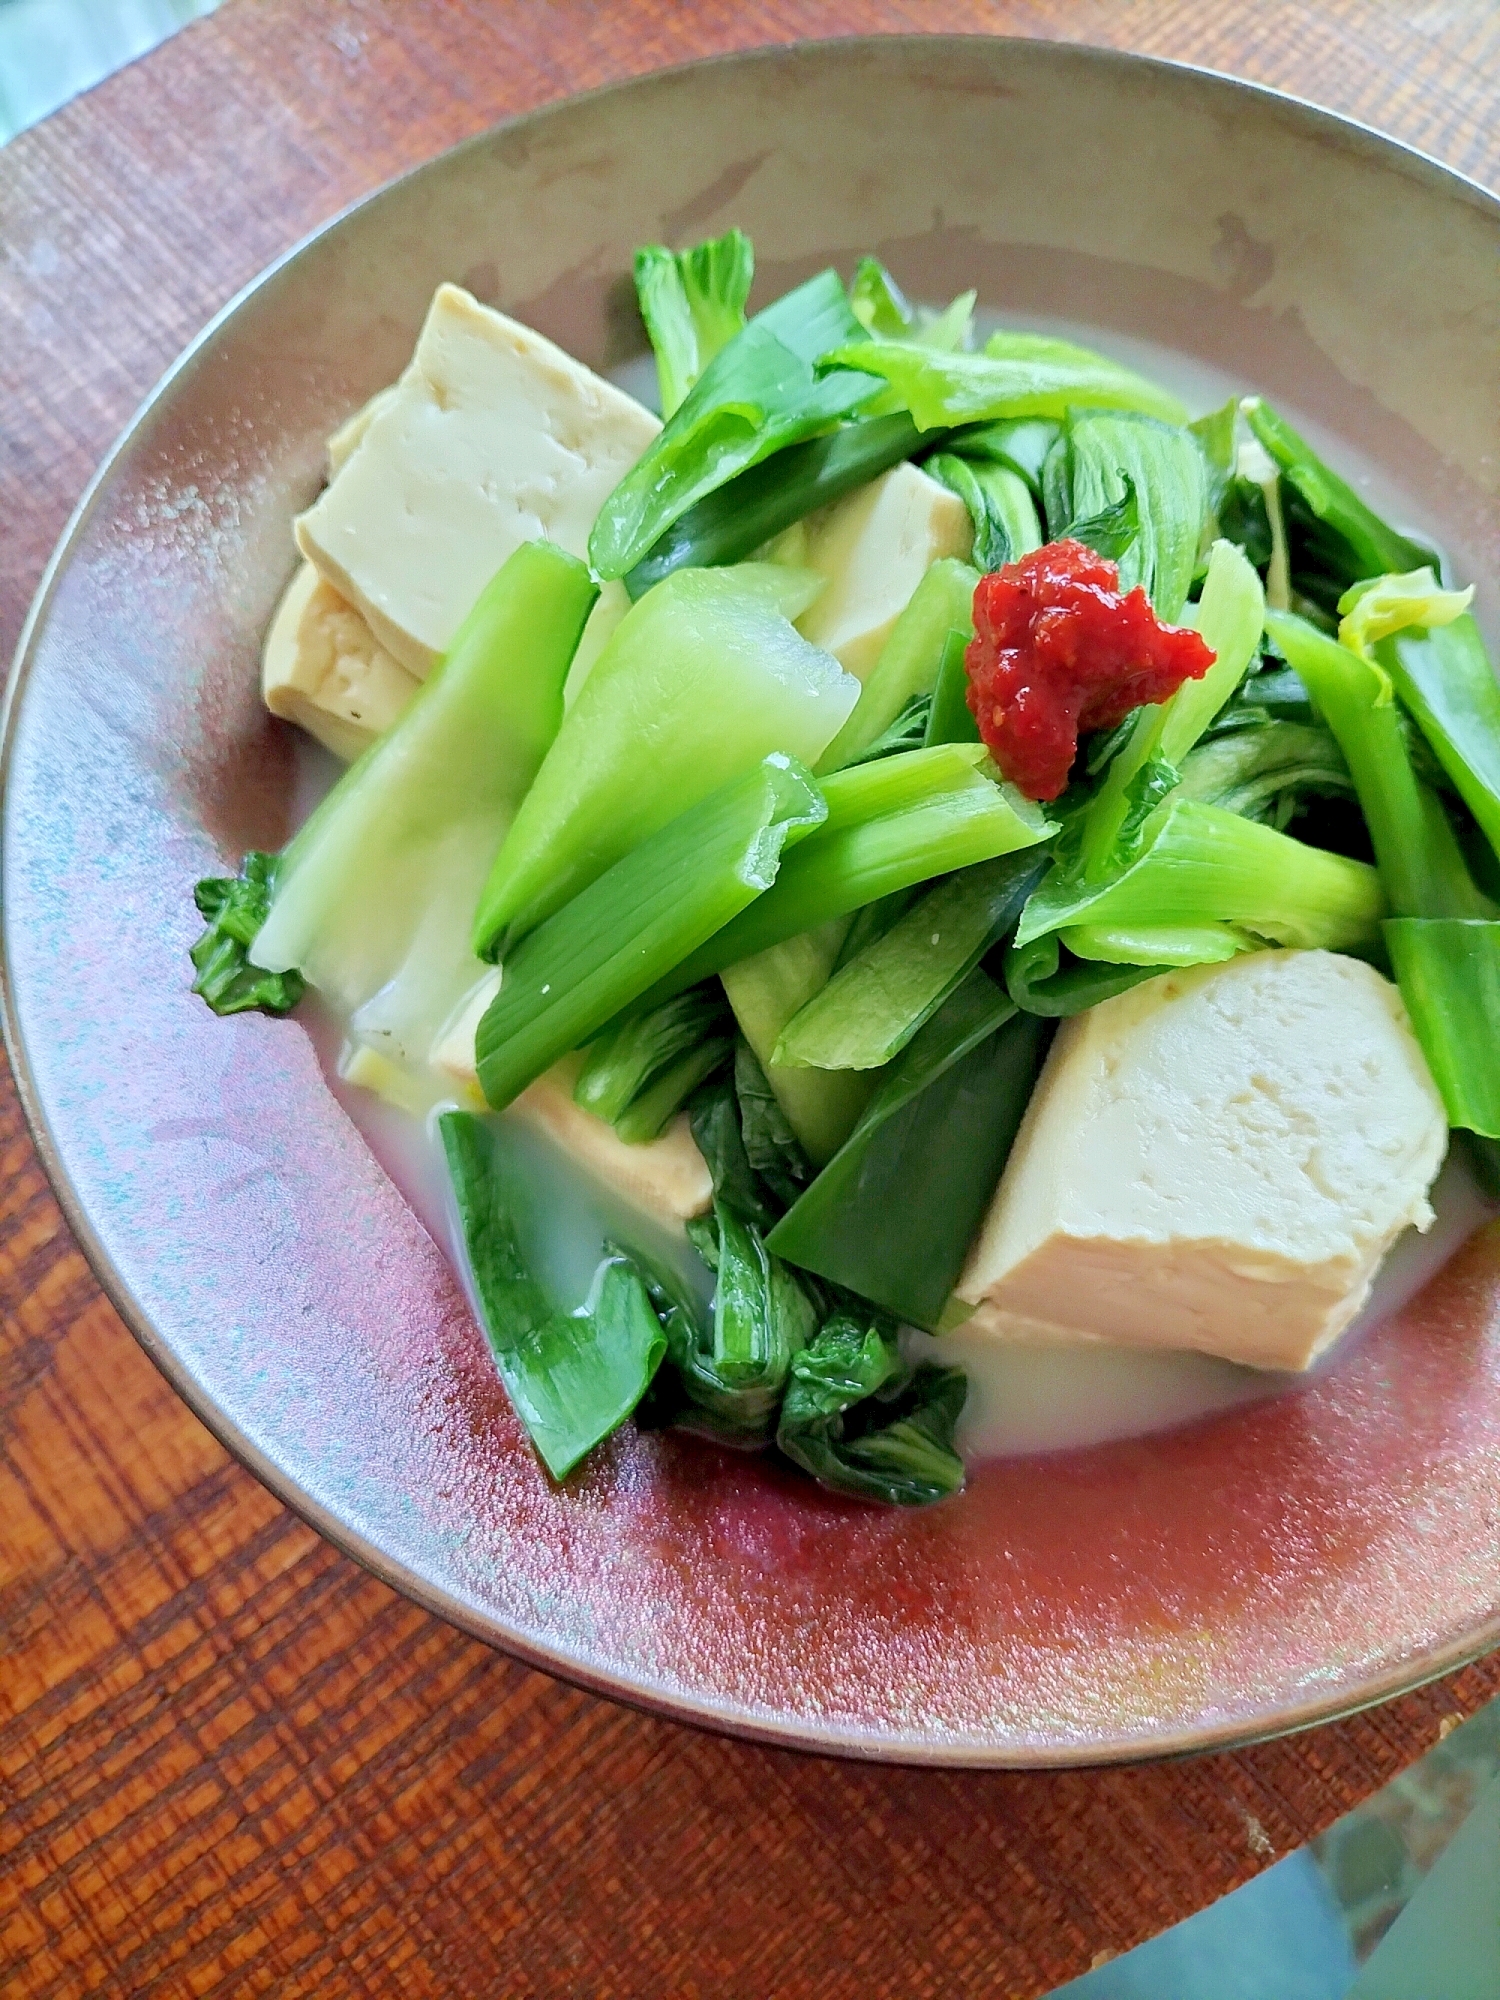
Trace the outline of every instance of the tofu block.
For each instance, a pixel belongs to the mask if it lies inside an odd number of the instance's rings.
[[[460,288],[446,283],[435,294],[411,364],[391,392],[374,399],[332,442],[342,462],[327,489],[295,525],[299,548],[327,582],[358,609],[387,651],[420,680],[431,670],[491,576],[521,543],[543,537],[581,558],[600,505],[661,428],[652,413],[535,332],[479,303]]]
[[[811,518],[800,560],[827,577],[827,586],[798,625],[809,641],[833,654],[850,674],[864,681],[872,670],[893,625],[931,563],[948,555],[967,559],[973,547],[972,524],[965,504],[951,491],[906,461]]]
[[[302,564],[287,589],[268,629],[262,660],[262,696],[270,711],[299,724],[342,759],[349,762],[395,722],[420,684],[379,643],[359,613],[322,580],[310,564]]]
[[[326,441],[327,476],[330,481],[338,474],[363,438],[375,416],[393,401],[399,390],[399,383],[380,390],[352,415]]]
[[[1132,1347],[1193,1349],[1257,1367],[1302,1370],[1324,1352],[1361,1309],[1384,1253],[1404,1227],[1431,1225],[1427,1195],[1447,1149],[1446,1115],[1394,986],[1361,961],[1321,951],[1271,950],[1157,977],[1062,1024],[956,1295],[977,1307],[966,1328],[1018,1339],[1095,1339]]]
[[[687,1113],[680,1113],[657,1139],[643,1144],[626,1144],[606,1121],[575,1103],[572,1094],[582,1058],[573,1054],[531,1085],[511,1106],[510,1113],[549,1136],[598,1182],[659,1224],[679,1235],[686,1219],[706,1212],[712,1205],[712,1177],[693,1138]],[[474,1043],[478,1023],[499,988],[502,973],[496,970],[479,983],[434,1046],[432,1066],[456,1086],[464,1103],[483,1107],[475,1066]]]

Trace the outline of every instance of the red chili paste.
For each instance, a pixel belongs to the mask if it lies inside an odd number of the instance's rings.
[[[1137,706],[1164,702],[1185,680],[1202,678],[1216,657],[1196,631],[1160,624],[1141,586],[1122,596],[1116,564],[1077,542],[1063,539],[983,577],[974,594],[975,637],[966,651],[967,700],[985,743],[1003,775],[1033,800],[1053,800],[1065,789],[1080,733],[1113,727]]]

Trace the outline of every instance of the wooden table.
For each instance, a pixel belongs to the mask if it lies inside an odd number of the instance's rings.
[[[43,1181],[6,1076],[0,1108],[0,1989],[8,1995],[647,1996],[1032,1996],[1179,1919],[1322,1829],[1500,1687],[1500,1657],[1355,1721],[1239,1754],[1105,1774],[973,1777],[860,1768],[749,1748],[636,1715],[512,1664],[395,1597],[285,1512],[178,1403],[100,1295]],[[0,646],[8,658],[44,561],[89,473],[144,391],[209,314],[268,261],[347,201],[497,119],[582,87],[733,46],[863,30],[988,30],[1111,42],[1258,77],[1364,118],[1500,186],[1500,18],[1490,1],[1280,4],[1273,0],[678,0],[236,0],[0,154]]]

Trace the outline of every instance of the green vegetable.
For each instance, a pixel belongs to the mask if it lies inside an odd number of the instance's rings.
[[[840,1313],[826,1323],[813,1343],[795,1357],[777,1431],[779,1450],[832,1490],[867,1499],[908,1506],[929,1504],[962,1490],[965,1468],[952,1443],[968,1389],[962,1370],[925,1367],[913,1372],[902,1362],[895,1336],[877,1325]]]
[[[1376,656],[1493,849],[1500,854],[1500,690],[1476,623],[1467,614],[1446,625],[1425,631],[1401,630],[1380,647]]]
[[[1442,589],[1430,565],[1404,575],[1384,575],[1354,584],[1340,599],[1338,641],[1368,660],[1378,642],[1415,627],[1435,629],[1452,625],[1468,611],[1475,593],[1472,586],[1462,592]]]
[[[1087,961],[1064,949],[1057,933],[1047,933],[1021,945],[1013,944],[1006,953],[1005,976],[1008,993],[1019,1009],[1045,1019],[1067,1018],[1171,968],[1164,964],[1137,965],[1113,961],[1097,963]]]
[[[1269,720],[1259,727],[1238,727],[1204,739],[1183,760],[1179,796],[1218,806],[1283,830],[1310,797],[1353,797],[1353,785],[1343,756],[1331,732],[1323,725]]]
[[[1088,349],[1047,336],[1004,332],[993,335],[980,354],[942,353],[912,341],[850,341],[825,355],[822,366],[856,370],[883,377],[922,430],[1022,417],[1063,418],[1071,408],[1130,408],[1180,424],[1186,413],[1176,398],[1131,370]]]
[[[750,467],[854,413],[880,386],[868,377],[839,367],[816,374],[813,364],[830,349],[862,334],[838,275],[828,269],[761,311],[716,354],[645,453],[603,504],[590,537],[589,559],[601,578],[624,577],[688,509]]]
[[[1080,525],[1134,495],[1140,530],[1118,558],[1121,591],[1143,585],[1159,618],[1171,624],[1181,616],[1196,567],[1207,502],[1207,482],[1203,455],[1195,438],[1184,428],[1135,415],[1102,412],[1074,414],[1064,429],[1069,535],[1081,540]]]
[[[844,769],[930,746],[931,738],[931,720],[933,696],[929,694],[916,694],[911,696],[888,728],[872,743],[849,760]]]
[[[975,966],[1015,925],[1023,905],[1040,878],[1044,864],[1030,851],[978,865],[946,878],[917,901],[889,930],[849,961],[786,1023],[775,1051],[778,1066],[811,1066],[820,1071],[867,1071],[881,1067],[899,1053]]]
[[[717,1247],[712,1354],[717,1374],[730,1385],[770,1398],[777,1396],[784,1387],[794,1354],[801,1350],[816,1328],[816,1313],[806,1294],[778,1260],[769,1255],[758,1230],[720,1200],[714,1207]]]
[[[701,1066],[704,1051],[716,1052],[715,1061],[724,1059],[732,1048],[731,1023],[721,993],[708,985],[680,996],[655,1011],[616,1024],[593,1042],[573,1087],[574,1101],[619,1129],[635,1107],[630,1132],[620,1133],[635,1144],[656,1136],[709,1070]]]
[[[272,974],[250,964],[247,955],[267,916],[279,863],[276,855],[253,851],[246,854],[238,878],[204,878],[193,889],[197,911],[207,920],[207,927],[189,953],[197,974],[191,989],[220,1016],[257,1009],[276,1014],[286,1013],[299,1003],[306,985],[296,970]]]
[[[1042,545],[1042,529],[1029,487],[1023,477],[1006,465],[976,462],[952,453],[939,452],[926,459],[923,469],[963,499],[974,528],[973,566],[985,574],[993,571]]]
[[[1058,539],[1065,538],[1081,544],[1108,560],[1118,563],[1135,547],[1141,535],[1141,509],[1134,481],[1127,477],[1121,497],[1092,514],[1073,519],[1061,516],[1065,524],[1058,531]]]
[[[469,925],[484,876],[562,721],[564,680],[597,591],[584,565],[547,541],[519,547],[485,589],[442,660],[395,724],[346,772],[284,851],[270,912],[251,950],[254,963],[281,973],[296,968],[338,1008],[352,1013],[379,993],[380,1031],[393,1054],[421,1062],[454,1004],[481,973],[469,948]]]
[[[1446,1108],[1449,1124],[1491,1139],[1500,1138],[1500,1066],[1495,1059],[1496,1022],[1500,1020],[1500,922],[1470,919],[1401,917],[1386,922],[1383,934],[1411,1020]]]
[[[1082,925],[1135,931],[1138,927],[1231,926],[1280,945],[1349,950],[1375,946],[1387,907],[1376,871],[1365,864],[1320,850],[1219,808],[1173,797],[1145,823],[1138,860],[1097,884],[1074,872],[1055,871],[1030,900],[1017,930],[1018,947],[1051,932]]]
[[[748,1043],[741,1040],[736,1049],[732,1073],[714,1079],[697,1094],[689,1108],[694,1139],[711,1174],[715,1195],[766,1230],[770,1228],[812,1178],[812,1167],[785,1118]]]
[[[526,938],[507,961],[502,986],[476,1030],[479,1084],[491,1106],[501,1109],[563,1053],[580,1046],[702,945],[774,882],[785,845],[822,821],[827,811],[821,795],[802,765],[774,754],[650,836]]]
[[[980,577],[970,565],[945,557],[930,565],[897,619],[851,713],[824,752],[817,769],[830,772],[855,762],[894,722],[914,696],[932,693],[950,632],[961,631],[966,641],[972,634],[972,598]]]
[[[910,456],[924,440],[905,412],[888,416],[859,418],[800,444],[792,445],[734,477],[683,513],[625,575],[625,587],[634,600],[671,573],[685,567],[707,567],[741,562],[808,514],[829,505]]]
[[[523,1178],[506,1167],[497,1137],[481,1120],[462,1112],[445,1112],[439,1124],[480,1317],[512,1405],[553,1477],[560,1479],[631,1414],[656,1373],[668,1345],[640,1273],[624,1257],[609,1257],[599,1269],[587,1304],[575,1314],[560,1314],[527,1269],[517,1238],[513,1209]]]
[[[1011,1000],[981,972],[973,971],[896,1058],[850,1139],[766,1239],[770,1251],[876,1303],[902,1320],[930,1328],[937,1324],[998,1179],[1035,1080],[1044,1031],[1035,1017],[1017,1014]]]
[[[656,355],[663,417],[671,417],[712,358],[745,326],[744,309],[753,278],[754,261],[752,241],[736,228],[676,255],[662,245],[643,246],[635,252],[634,277],[640,312]]]
[[[1035,502],[1040,502],[1042,494],[1042,467],[1059,434],[1060,424],[1054,420],[1035,418],[1002,420],[958,431],[951,440],[950,449],[958,455],[976,462],[986,462],[1007,467],[1024,479]]]
[[[1382,931],[1415,1032],[1443,1097],[1450,1124],[1500,1138],[1500,1074],[1494,1060],[1494,1023],[1500,1016],[1500,927],[1493,906],[1475,886],[1441,798],[1417,775],[1385,670],[1289,614],[1275,614],[1267,621],[1278,646],[1303,680],[1345,753],[1394,914]]]
[[[944,754],[974,753],[978,746],[945,745],[841,772],[822,781],[829,804],[829,822],[783,864],[774,900],[768,894],[757,911],[731,922],[648,996],[655,1002],[776,943],[919,882],[1038,844],[1054,830],[1043,813],[1011,787],[995,784],[971,764],[930,765],[910,777],[897,768]],[[877,793],[855,802],[845,784],[894,772],[914,791],[919,777],[925,792],[913,802],[902,801],[894,785],[884,805]]]
[[[1475,888],[1441,799],[1415,772],[1385,671],[1289,613],[1270,613],[1267,629],[1310,693],[1344,755],[1368,827],[1392,913],[1398,917],[1484,917],[1492,910]]]
[[[576,698],[494,862],[474,916],[473,945],[480,957],[494,958],[585,888],[631,849],[774,751],[813,764],[848,717],[860,693],[859,684],[799,635],[788,620],[809,602],[808,573],[766,564],[731,569],[679,571],[630,610],[614,633]]]
[[[758,1059],[770,1088],[805,1151],[819,1165],[829,1159],[847,1137],[869,1097],[870,1083],[864,1078],[831,1075],[783,1065],[777,1046],[784,1026],[826,985],[849,927],[849,918],[840,917],[816,930],[798,935],[724,968],[721,982],[742,1032]]]
[[[1167,702],[1141,708],[1100,789],[1085,809],[1077,835],[1080,868],[1093,881],[1130,858],[1131,841],[1144,825],[1147,812],[1175,785],[1181,762],[1236,689],[1257,654],[1264,623],[1264,598],[1259,578],[1245,556],[1231,544],[1220,541],[1211,552],[1202,595],[1194,616],[1195,627],[1216,657],[1202,680],[1185,682]]]
[[[874,338],[911,339],[922,345],[948,352],[966,347],[977,293],[971,290],[958,296],[938,315],[910,306],[890,272],[878,260],[867,256],[860,260],[850,292],[851,307],[857,320]]]
[[[967,701],[968,683],[966,654],[971,635],[968,629],[950,631],[945,644],[928,712],[925,739],[926,746],[944,742],[980,742],[980,731]]]
[[[1253,396],[1241,404],[1253,434],[1281,472],[1289,526],[1294,529],[1293,580],[1297,587],[1330,606],[1352,582],[1393,572],[1411,572],[1430,560],[1432,552],[1390,528],[1311,448],[1267,403]]]

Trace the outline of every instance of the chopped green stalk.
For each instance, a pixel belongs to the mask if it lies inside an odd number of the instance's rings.
[[[787,1022],[775,1052],[779,1066],[810,1066],[820,1072],[874,1070],[898,1054],[982,958],[1014,927],[1024,903],[1040,879],[1044,864],[1031,852],[1021,852],[952,875],[930,890],[889,930],[843,967]]]
[[[713,567],[740,562],[812,512],[828,506],[910,456],[925,441],[905,412],[887,416],[860,418],[784,450],[741,473],[684,512],[625,575],[625,587],[634,600],[674,571],[686,567]]]
[[[204,878],[194,888],[195,905],[208,926],[189,952],[197,974],[191,990],[221,1016],[258,1009],[277,1015],[288,1012],[299,1003],[306,985],[298,971],[267,972],[250,964],[247,955],[267,916],[279,864],[278,856],[253,850],[245,855],[238,878]]]
[[[960,456],[981,463],[987,462],[1007,467],[1024,479],[1035,502],[1040,502],[1043,465],[1060,432],[1058,421],[1038,418],[1003,420],[960,431],[952,438],[950,448]]]
[[[522,1177],[506,1173],[495,1134],[469,1113],[447,1111],[438,1119],[469,1267],[483,1325],[511,1403],[553,1477],[560,1479],[631,1414],[652,1380],[668,1346],[642,1277],[627,1259],[610,1256],[600,1268],[586,1306],[574,1314],[559,1313],[527,1269],[517,1238],[512,1205]]]
[[[1106,412],[1074,415],[1066,427],[1069,512],[1074,523],[1091,518],[1124,499],[1133,490],[1139,512],[1139,533],[1119,558],[1120,588],[1124,591],[1143,585],[1159,618],[1170,623],[1178,620],[1186,603],[1198,556],[1207,500],[1207,482],[1203,457],[1197,441],[1185,428],[1139,416]]]
[[[1407,1009],[1446,1108],[1449,1124],[1491,1139],[1500,1138],[1500,1065],[1495,1062],[1496,1023],[1500,1020],[1500,922],[1470,919],[1401,917],[1387,922],[1382,930]]]
[[[1020,1010],[1045,1019],[1068,1018],[1172,968],[1163,964],[1138,965],[1118,962],[1093,963],[1062,952],[1059,934],[1052,932],[1008,949],[1005,961],[1005,981],[1010,996]]]
[[[1129,856],[1121,854],[1122,838],[1132,820],[1132,800],[1140,795],[1141,780],[1153,765],[1163,767],[1164,788],[1170,789],[1183,759],[1235,691],[1257,653],[1265,619],[1264,596],[1258,575],[1241,551],[1228,542],[1218,542],[1210,555],[1204,588],[1192,622],[1216,657],[1202,680],[1185,682],[1167,702],[1141,709],[1125,743],[1113,760],[1102,787],[1086,809],[1079,836],[1081,867],[1094,880]]]
[[[966,642],[972,635],[972,600],[980,577],[970,565],[945,557],[930,565],[896,621],[850,715],[826,749],[816,767],[820,772],[832,772],[852,763],[889,728],[912,697],[932,692],[950,632],[962,631]]]
[[[1047,336],[997,332],[979,354],[941,353],[912,341],[851,341],[827,354],[822,364],[882,376],[922,430],[1022,417],[1063,418],[1071,408],[1131,408],[1176,424],[1187,416],[1176,397],[1127,368],[1087,348]]]
[[[1387,905],[1376,871],[1365,864],[1320,850],[1221,809],[1174,797],[1146,823],[1139,858],[1121,872],[1097,883],[1057,870],[1032,897],[1018,927],[1017,945],[1080,924],[1121,928],[1231,923],[1275,944],[1349,951],[1375,946]]]
[[[1362,578],[1415,570],[1430,559],[1430,551],[1389,527],[1311,448],[1268,404],[1258,397],[1245,398],[1242,408],[1257,440],[1279,468],[1283,478],[1332,540],[1326,552],[1343,572],[1342,587]]]
[[[1475,887],[1441,800],[1416,774],[1385,671],[1290,613],[1270,613],[1267,622],[1271,635],[1306,687],[1344,754],[1364,815],[1393,914],[1398,917],[1483,917],[1492,911]]]
[[[615,1120],[616,1134],[627,1144],[644,1144],[658,1138],[696,1090],[713,1073],[727,1066],[735,1049],[732,1037],[720,1036],[700,1043],[656,1075]]]
[[[707,986],[680,996],[648,1014],[636,1016],[609,1029],[591,1045],[573,1088],[574,1101],[608,1122],[616,1124],[650,1082],[704,1042],[727,1032],[728,1019],[721,993]]]
[[[761,1065],[768,1083],[803,1148],[817,1165],[827,1161],[848,1136],[870,1095],[868,1079],[830,1075],[782,1065],[776,1047],[785,1024],[826,984],[850,925],[847,915],[817,929],[788,939],[724,969],[721,981],[741,1030]]]
[[[859,684],[789,624],[807,574],[761,563],[733,569],[679,571],[630,610],[609,641],[574,702],[495,860],[474,917],[473,944],[479,956],[493,958],[591,883],[632,848],[774,751],[813,764],[847,719],[860,695]]]
[[[975,1231],[988,1205],[1035,1080],[1045,1030],[1033,1016],[1017,1014],[1008,996],[981,972],[974,970],[896,1058],[852,1136],[766,1240],[772,1252],[872,1301],[902,1320],[931,1329],[937,1325]]]
[[[928,1505],[962,1490],[965,1469],[952,1440],[968,1389],[962,1370],[924,1367],[911,1374],[901,1360],[895,1337],[879,1327],[841,1313],[827,1322],[811,1346],[795,1357],[777,1432],[777,1444],[784,1454],[830,1489],[859,1498],[906,1506]]]
[[[753,278],[754,262],[752,241],[736,228],[678,254],[661,245],[644,246],[635,252],[634,275],[640,313],[656,355],[663,418],[672,416],[712,358],[746,325],[744,309]]]
[[[395,724],[341,778],[284,852],[269,915],[251,950],[252,961],[274,972],[297,969],[337,1007],[352,1013],[380,993],[383,1030],[394,1052],[421,1061],[452,1007],[480,973],[469,947],[469,924],[484,876],[563,719],[563,683],[597,590],[584,565],[548,542],[519,547],[485,589],[445,656]]]
[[[500,991],[478,1025],[476,1047],[479,1084],[491,1106],[500,1110],[562,1055],[584,1043],[709,939],[775,881],[784,845],[821,822],[827,808],[804,767],[775,754],[642,842],[524,941],[507,961]]]
[[[1202,925],[1109,927],[1104,925],[1072,926],[1059,934],[1062,941],[1078,959],[1148,968],[1153,974],[1169,967],[1221,962],[1255,946],[1255,940],[1227,925],[1209,924]]]
[[[1466,615],[1445,626],[1425,631],[1401,631],[1379,648],[1378,659],[1390,675],[1401,698],[1493,848],[1500,854],[1500,689],[1474,618]]]
[[[688,509],[753,465],[847,417],[879,390],[878,382],[842,367],[816,374],[814,365],[829,349],[862,333],[837,274],[828,269],[761,311],[718,352],[647,450],[602,506],[590,537],[589,558],[601,578],[624,577]]]
[[[833,826],[830,797],[830,823],[785,862],[773,902],[768,895],[758,916],[747,911],[680,966],[649,998],[657,1001],[774,944],[900,890],[974,864],[1037,845],[1053,832],[1051,824],[1032,802],[970,769],[965,781],[913,805],[863,822]],[[894,758],[836,776],[843,778],[884,771],[906,760]]]
[[[927,746],[945,742],[978,743],[981,732],[966,699],[969,685],[965,658],[971,634],[965,629],[951,631],[945,643],[928,713],[925,740]]]

